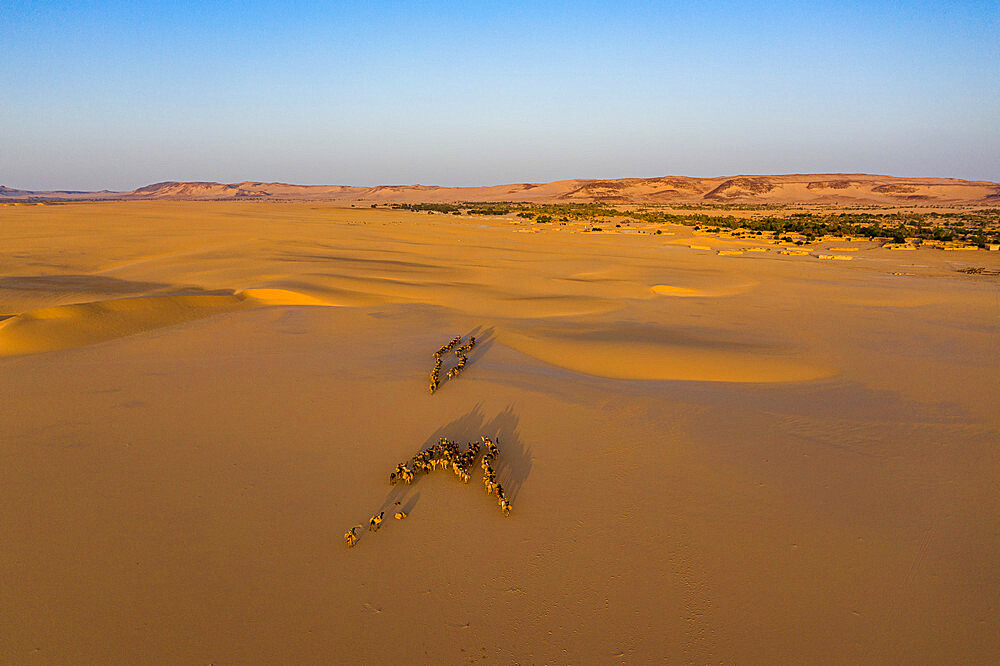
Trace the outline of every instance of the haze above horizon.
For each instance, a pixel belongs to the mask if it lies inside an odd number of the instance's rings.
[[[0,184],[25,189],[127,190],[159,181],[249,181],[359,185],[398,183],[468,186],[569,179],[680,175],[705,177],[729,174],[862,173],[1000,181],[1000,5],[994,2],[932,3],[729,3],[695,4],[563,2],[464,3],[424,2],[259,4],[249,7],[234,3],[60,3],[12,1],[0,5],[0,59],[6,64],[0,108]]]

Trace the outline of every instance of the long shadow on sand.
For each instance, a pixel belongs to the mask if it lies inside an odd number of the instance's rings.
[[[97,275],[32,275],[28,276],[0,276],[0,289],[36,292],[69,293],[81,292],[88,293],[100,293],[116,296],[147,293],[153,291],[161,291],[172,286],[164,283],[132,281]]]
[[[483,327],[476,327],[462,337],[467,341],[470,337],[475,336],[477,340],[477,345],[469,357],[469,363],[475,362],[477,356],[486,352],[495,343],[495,331],[494,327],[485,328]]]
[[[519,419],[512,404],[493,417],[488,419],[478,403],[470,412],[439,428],[429,435],[414,454],[436,443],[443,437],[463,445],[478,440],[484,435],[494,440],[501,452],[496,467],[498,480],[503,485],[506,496],[513,502],[531,471],[533,460],[530,447],[520,440]],[[383,502],[380,511],[395,511],[397,502],[408,512],[406,508],[415,506],[419,494],[412,491],[425,474],[418,472],[412,484],[394,486]],[[480,479],[480,474],[477,461],[473,480]],[[392,470],[386,469],[386,479]],[[433,472],[444,474],[451,472]]]

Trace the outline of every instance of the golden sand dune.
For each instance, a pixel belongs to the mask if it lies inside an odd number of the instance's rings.
[[[348,301],[339,303],[292,290],[269,288],[252,288],[229,294],[179,294],[108,300],[42,308],[12,316],[0,322],[0,356],[33,353],[88,345],[237,310],[266,306],[289,306],[293,305],[324,306],[355,304]]]
[[[706,295],[704,291],[690,288],[668,285],[654,285],[650,288],[655,294],[683,297],[698,297]]]
[[[289,306],[293,305],[314,306],[360,306],[376,304],[385,301],[370,294],[330,288],[323,288],[313,284],[291,281],[277,281],[264,286],[244,289],[236,293],[256,303],[271,306]]]
[[[726,284],[708,284],[702,287],[689,287],[663,284],[653,285],[650,289],[655,294],[665,296],[703,298],[709,298],[731,296],[743,293],[753,288],[758,283],[751,281]]]
[[[682,335],[669,331],[628,326],[603,330],[539,329],[527,334],[504,331],[499,336],[500,341],[522,352],[549,363],[581,373],[617,379],[660,380],[675,380],[742,383],[799,382],[834,376],[836,370],[803,362],[787,351],[768,346],[749,345],[734,339],[714,339],[700,335]]]
[[[758,245],[668,226],[676,244],[650,233],[520,233],[507,221],[304,203],[125,201],[0,207],[0,661],[7,663],[472,663],[988,663],[1000,652],[1000,576],[995,563],[1000,544],[997,281],[1000,253],[954,254],[921,247],[905,254],[866,248],[853,262],[766,253],[728,257],[684,247],[699,242],[717,249]],[[821,187],[770,177],[770,183],[686,180],[582,181],[518,187],[519,197],[575,197],[776,197],[794,186],[810,196],[838,196],[887,183],[830,176]],[[418,483],[389,486],[387,472],[444,437],[463,445],[483,435],[500,441],[495,475],[515,509],[505,518],[484,491],[446,474],[429,474]],[[429,394],[432,353],[457,335],[478,338],[459,379]],[[381,513],[388,519],[348,549],[343,533]],[[411,197],[408,188],[385,188],[377,197]],[[246,183],[244,193],[293,191]],[[209,185],[175,193],[214,196]],[[973,258],[982,273],[958,272]],[[449,350],[442,373],[458,363]]]
[[[235,295],[219,295],[185,294],[181,295],[118,299],[43,308],[20,314],[0,322],[0,356],[30,353],[86,345],[243,308],[249,305],[243,297]]]
[[[449,307],[471,315],[511,316],[520,318],[567,317],[616,310],[620,305],[610,300],[583,296],[520,294],[482,288],[437,285],[435,294],[429,294],[430,288],[386,279],[390,286],[367,281],[368,291],[352,291],[340,288],[345,285],[360,287],[360,281],[343,277],[339,279],[326,279],[310,285],[296,284],[298,290],[270,287],[251,288],[227,294],[179,294],[78,303],[32,310],[0,320],[0,356],[30,353],[87,345],[235,310],[266,306],[347,306],[415,302]]]

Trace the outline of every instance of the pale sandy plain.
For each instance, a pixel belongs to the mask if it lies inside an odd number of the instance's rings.
[[[803,257],[768,251],[725,256],[716,252],[755,243],[709,238],[675,226],[666,234],[580,233],[581,225],[535,227],[501,220],[289,203],[114,202],[0,206],[0,638],[0,660],[9,663],[299,663],[987,662],[1000,655],[1000,412],[997,408],[1000,290],[997,276],[956,273],[969,264],[1000,269],[1000,253],[894,252],[859,243],[848,262],[818,259],[844,243],[817,244]],[[467,441],[482,434],[500,438],[500,475],[515,508],[505,519],[474,477],[468,487],[439,472],[395,493],[386,481],[395,464],[441,436]],[[432,351],[458,333],[481,339],[464,374],[432,396],[426,391]],[[346,549],[343,531],[397,500],[410,514]]]

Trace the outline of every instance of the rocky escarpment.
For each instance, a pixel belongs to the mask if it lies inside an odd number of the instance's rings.
[[[567,202],[622,204],[796,204],[800,203],[845,204],[976,204],[993,205],[1000,196],[1000,183],[941,178],[909,178],[864,174],[789,174],[768,176],[746,175],[709,178],[670,176],[650,178],[580,179],[540,183],[522,183],[481,187],[451,187],[428,185],[381,185],[368,187],[340,185],[296,185],[283,183],[248,181],[237,183],[166,181],[144,186],[129,192],[34,191],[0,186],[0,201],[141,200],[234,200],[321,201],[352,203],[408,202],[412,203],[521,201],[534,203]]]

